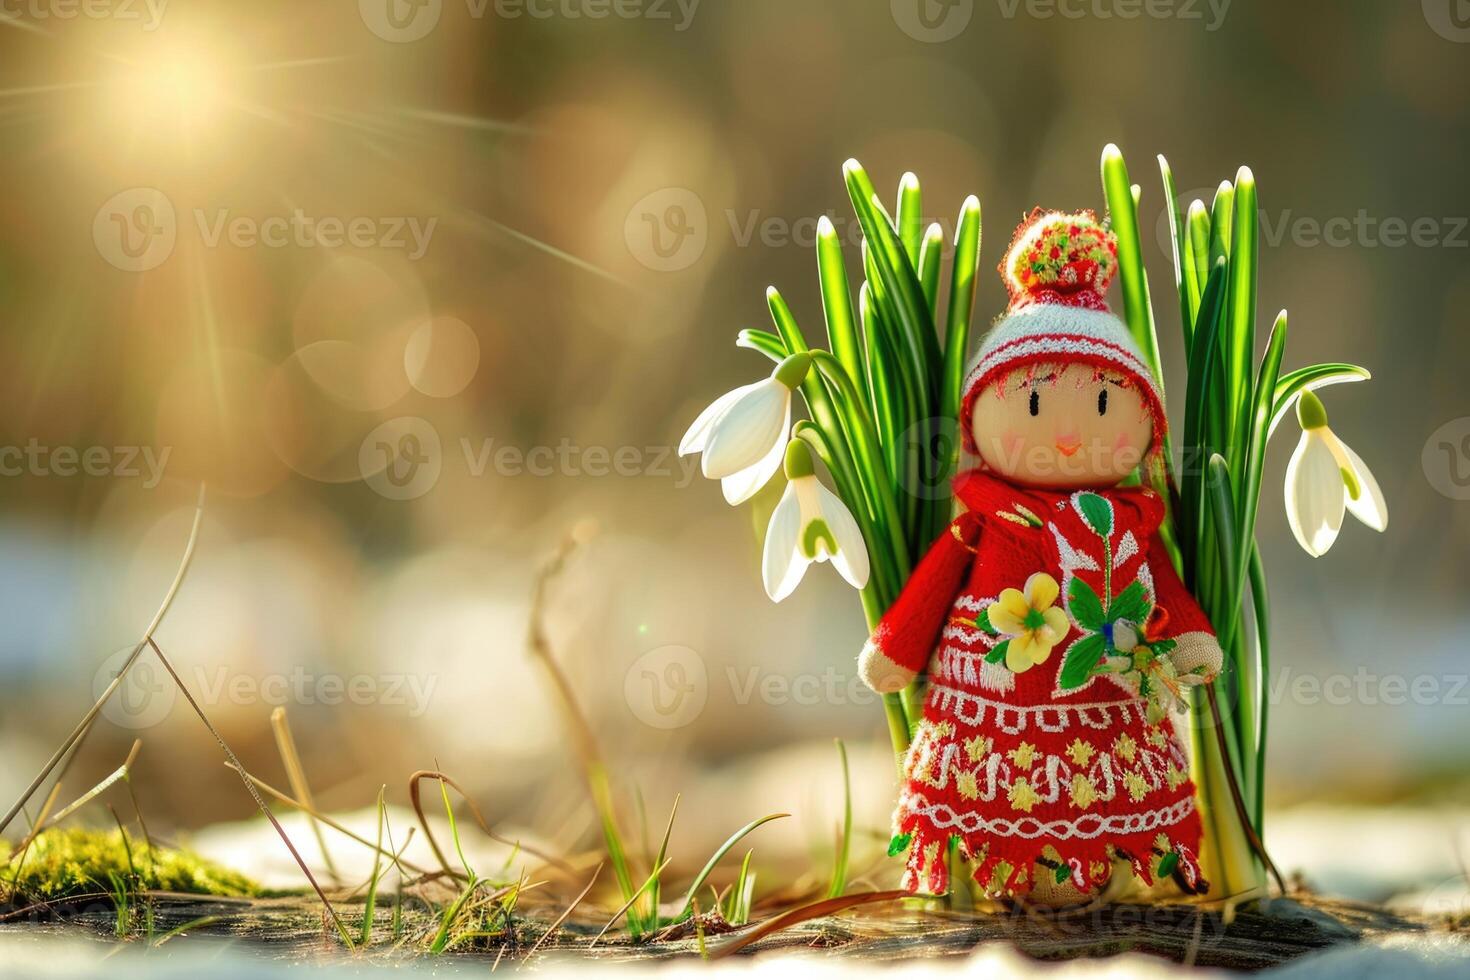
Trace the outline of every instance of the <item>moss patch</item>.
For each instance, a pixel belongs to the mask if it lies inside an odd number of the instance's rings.
[[[20,897],[32,901],[52,900],[107,891],[113,874],[128,882],[136,889],[225,896],[256,896],[262,889],[243,875],[208,861],[190,851],[154,845],[151,850],[142,840],[119,830],[105,831],[78,828],[46,831],[38,836],[27,851],[13,857],[0,877],[0,897]]]

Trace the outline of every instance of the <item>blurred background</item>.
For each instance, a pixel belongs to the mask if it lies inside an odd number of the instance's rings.
[[[1470,396],[1465,386],[1470,298],[1470,11],[1461,0],[1176,0],[362,0],[358,3],[0,0],[0,795],[8,805],[66,734],[146,627],[177,568],[201,480],[209,490],[196,561],[157,639],[247,767],[284,786],[267,717],[286,706],[320,806],[368,806],[381,783],[402,804],[411,770],[442,767],[472,789],[490,817],[567,846],[587,838],[590,815],[555,704],[525,645],[535,570],[570,532],[586,542],[547,599],[549,635],[625,795],[661,815],[680,792],[690,848],[775,809],[795,814],[759,846],[779,855],[830,849],[841,778],[832,738],[851,746],[860,830],[883,841],[893,788],[882,712],[853,671],[865,631],[856,596],[823,566],[781,607],[767,602],[758,579],[761,536],[781,483],[738,511],[671,448],[712,398],[770,370],[761,356],[732,346],[739,328],[767,326],[763,289],[779,284],[811,337],[822,333],[812,238],[821,213],[857,241],[839,167],[856,156],[886,191],[909,169],[923,178],[928,216],[950,232],[965,194],[981,197],[986,221],[975,335],[1004,305],[995,266],[1015,224],[1031,206],[1102,208],[1098,154],[1117,141],[1144,190],[1145,241],[1167,364],[1181,364],[1156,154],[1167,154],[1186,204],[1249,163],[1262,188],[1261,320],[1292,312],[1287,367],[1338,359],[1371,367],[1375,381],[1325,393],[1335,430],[1374,468],[1393,515],[1382,537],[1350,522],[1330,556],[1312,561],[1290,539],[1279,491],[1296,426],[1284,427],[1271,450],[1259,537],[1273,587],[1272,843],[1309,869],[1372,846],[1390,873],[1444,873],[1469,799]],[[80,794],[144,739],[135,784],[150,820],[179,834],[250,816],[254,807],[187,705],[147,657],[87,741],[67,781]],[[1384,827],[1345,844],[1323,827]]]

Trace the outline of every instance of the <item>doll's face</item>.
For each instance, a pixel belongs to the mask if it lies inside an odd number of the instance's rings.
[[[1053,488],[1099,488],[1117,485],[1141,463],[1154,437],[1151,418],[1135,385],[1121,374],[1080,364],[1065,365],[1039,365],[1019,370],[1002,380],[990,384],[975,400],[972,416],[973,434],[982,460],[995,472],[1019,484]]]

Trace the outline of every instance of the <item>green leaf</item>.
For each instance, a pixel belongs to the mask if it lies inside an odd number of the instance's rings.
[[[1072,616],[1084,629],[1094,631],[1101,629],[1106,620],[1101,600],[1091,586],[1080,578],[1073,577],[1068,592],[1068,609]]]
[[[1336,384],[1362,381],[1371,379],[1371,373],[1363,367],[1345,363],[1324,363],[1296,370],[1280,378],[1276,384],[1274,407],[1268,433],[1274,431],[1284,415],[1292,409],[1298,396],[1307,388],[1316,389]]]
[[[912,839],[912,834],[900,834],[892,837],[889,844],[887,852],[888,856],[896,856],[908,848]]]
[[[763,824],[789,816],[785,813],[776,813],[752,821],[736,832],[714,852],[710,859],[691,884],[682,904],[680,914],[676,917],[676,921],[681,921],[692,913],[694,898],[726,854],[741,840]]]
[[[1054,879],[1057,884],[1062,884],[1068,881],[1071,876],[1071,869],[1066,863],[1060,863],[1054,870]]]
[[[983,609],[975,619],[976,628],[989,635],[999,635],[999,631],[993,627],[988,616],[988,609]]]
[[[817,244],[819,279],[830,347],[833,353],[856,383],[862,381],[864,374],[861,351],[848,279],[843,259],[841,242],[830,220],[824,218],[819,226]]]
[[[1112,623],[1122,620],[1137,624],[1145,621],[1153,606],[1141,582],[1135,580],[1116,597],[1107,611],[1107,622]]]
[[[1088,681],[1101,661],[1105,651],[1105,640],[1101,635],[1094,633],[1081,638],[1072,644],[1067,651],[1058,680],[1058,688],[1063,691],[1073,690],[1080,687]]]
[[[995,646],[985,658],[985,662],[993,664],[1003,662],[1007,653],[1010,640],[1008,639],[1002,641]]]
[[[1078,496],[1078,506],[1082,516],[1091,529],[1106,541],[1111,538],[1114,526],[1112,505],[1103,497],[1094,493],[1084,493]]]
[[[1172,875],[1178,864],[1178,854],[1175,852],[1170,852],[1164,856],[1160,863],[1158,871],[1158,878],[1164,878]]]

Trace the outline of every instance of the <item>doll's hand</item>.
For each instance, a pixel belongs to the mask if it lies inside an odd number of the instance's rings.
[[[887,657],[871,638],[865,645],[859,657],[858,664],[859,675],[866,685],[877,693],[886,694],[901,691],[915,680],[917,673],[895,663]]]
[[[1181,678],[1197,679],[1193,683],[1210,683],[1220,671],[1223,661],[1223,653],[1216,638],[1208,632],[1190,632],[1175,637],[1176,645],[1169,655],[1176,672]]]

